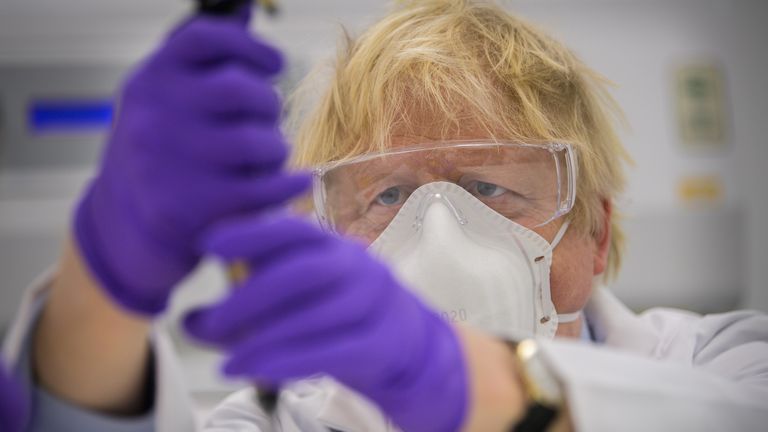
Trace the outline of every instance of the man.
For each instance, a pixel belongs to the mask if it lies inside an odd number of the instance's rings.
[[[78,207],[72,237],[55,277],[39,288],[14,334],[16,353],[29,355],[37,380],[33,431],[54,419],[86,429],[178,430],[190,427],[172,356],[161,333],[151,329],[150,319],[163,311],[173,287],[205,254],[250,271],[223,300],[190,313],[183,324],[191,336],[220,349],[227,356],[223,372],[281,391],[273,414],[249,391],[233,395],[216,410],[206,425],[212,430],[544,430],[550,426],[586,430],[759,430],[768,418],[768,318],[748,312],[702,317],[679,311],[652,311],[636,317],[597,284],[619,268],[621,235],[612,206],[623,186],[622,165],[625,155],[611,125],[612,106],[599,77],[553,39],[493,5],[457,0],[434,0],[404,4],[341,51],[330,87],[297,136],[296,159],[300,166],[315,166],[315,208],[326,231],[277,209],[307,188],[307,176],[285,173],[286,145],[275,127],[281,107],[267,80],[280,69],[279,54],[249,36],[242,25],[248,19],[196,18],[184,24],[129,80],[99,174]],[[36,331],[26,330],[38,310]]]

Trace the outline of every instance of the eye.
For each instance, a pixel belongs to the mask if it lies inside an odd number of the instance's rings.
[[[400,203],[403,198],[405,194],[401,191],[400,187],[395,186],[387,189],[378,195],[375,200],[376,204],[387,206],[395,205]]]
[[[490,198],[500,196],[508,190],[492,183],[477,181],[470,187],[470,192],[478,194],[477,195]]]

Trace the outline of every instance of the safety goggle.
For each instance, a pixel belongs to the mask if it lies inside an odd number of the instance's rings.
[[[460,185],[483,203],[505,217],[528,228],[541,226],[569,212],[574,205],[576,180],[576,154],[569,143],[525,144],[509,142],[483,141],[460,142],[452,141],[397,148],[384,152],[367,154],[322,165],[314,170],[314,194],[315,208],[321,224],[328,229],[343,234],[373,241],[389,224],[412,192],[425,184],[437,181],[448,181]]]

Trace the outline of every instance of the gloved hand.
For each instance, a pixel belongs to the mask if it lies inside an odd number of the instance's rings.
[[[223,373],[275,386],[285,381],[320,374],[329,375],[377,403],[399,426],[409,431],[455,431],[461,426],[467,409],[468,387],[463,354],[456,335],[451,327],[394,279],[388,268],[370,256],[362,246],[324,232],[305,222],[288,216],[269,221],[249,220],[218,226],[205,241],[205,250],[226,260],[245,259],[252,269],[251,277],[219,303],[193,311],[185,317],[184,325],[188,333],[225,351],[227,356]]]
[[[8,374],[0,362],[0,431],[7,432],[21,432],[26,424],[28,411],[26,397],[18,383]]]
[[[281,103],[269,80],[281,70],[282,61],[279,52],[252,37],[246,28],[251,9],[245,8],[235,17],[196,16],[181,25],[165,42],[127,81],[123,89],[116,122],[100,164],[99,173],[79,203],[74,222],[76,240],[91,272],[116,301],[131,310],[145,314],[156,314],[165,308],[172,287],[193,269],[199,258],[196,248],[199,235],[213,223],[229,217],[255,212],[280,204],[302,192],[310,183],[306,175],[289,175],[280,171],[288,152],[284,139],[277,126]]]

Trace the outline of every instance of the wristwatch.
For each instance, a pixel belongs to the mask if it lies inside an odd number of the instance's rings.
[[[560,383],[544,359],[536,341],[532,339],[526,339],[516,343],[508,343],[513,350],[521,377],[524,389],[528,397],[529,404],[523,418],[510,428],[510,432],[538,432],[547,430],[562,410],[565,402],[565,398]]]

